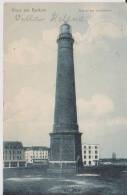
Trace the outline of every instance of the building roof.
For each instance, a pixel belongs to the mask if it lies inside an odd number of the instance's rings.
[[[91,144],[83,143],[82,146],[86,145],[87,146],[100,146],[100,144],[93,144],[95,143]]]
[[[23,146],[21,142],[15,141],[4,141],[3,146],[4,148],[9,149],[10,148],[15,149],[19,149],[23,148]]]
[[[51,149],[45,146],[32,146],[30,147],[24,147],[25,150],[49,150]]]

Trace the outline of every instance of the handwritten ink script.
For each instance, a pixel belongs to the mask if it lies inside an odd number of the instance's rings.
[[[13,18],[14,16],[15,21],[19,22],[38,22],[47,21],[56,23],[65,22],[63,21],[70,22],[82,22],[86,21],[86,14],[94,14],[98,12],[110,12],[111,10],[87,9],[78,9],[74,16],[69,13],[61,14],[55,11],[47,15],[47,10],[44,8],[36,8],[30,7],[32,8],[12,8]]]

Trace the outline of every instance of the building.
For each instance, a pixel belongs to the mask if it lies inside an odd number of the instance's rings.
[[[23,146],[21,142],[5,141],[3,145],[3,156],[4,164],[4,168],[9,168],[24,167],[26,166],[25,156],[24,154],[24,150]]]
[[[116,152],[113,152],[112,155],[112,160],[116,160]]]
[[[47,147],[37,146],[33,146],[31,147],[26,147],[24,148],[25,152],[25,158],[27,165],[32,165],[30,164],[39,165],[47,165],[49,160],[49,150],[51,150]]]
[[[99,145],[97,144],[82,144],[82,153],[83,165],[86,166],[97,166],[99,163]]]
[[[57,70],[56,86],[55,105],[54,120],[53,131],[50,135],[50,145],[51,151],[49,167],[49,173],[56,173],[73,174],[82,169],[81,134],[79,131],[77,120],[76,96],[75,87],[75,78],[74,67],[73,50],[73,46],[74,40],[72,36],[70,24],[65,23],[60,26],[60,32],[57,41],[58,47]]]

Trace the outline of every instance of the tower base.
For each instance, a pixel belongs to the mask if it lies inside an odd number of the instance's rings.
[[[78,171],[77,163],[74,161],[70,162],[64,161],[59,162],[57,161],[51,161],[50,160],[49,165],[48,173],[53,174],[72,175],[77,173]]]
[[[51,148],[49,166],[48,173],[53,174],[60,174],[64,175],[64,174],[68,175],[72,175],[77,173],[80,172],[80,171],[82,167],[82,162],[81,143],[81,133],[77,132],[61,132],[59,133],[52,133],[50,134],[51,138]]]

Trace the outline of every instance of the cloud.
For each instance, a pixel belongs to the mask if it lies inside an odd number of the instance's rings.
[[[22,142],[26,144],[30,144],[32,143],[36,145],[37,143],[37,145],[43,142],[43,143],[47,144],[49,137],[48,133],[51,131],[53,114],[53,105],[52,98],[49,94],[45,94],[38,90],[31,87],[26,87],[21,89],[17,95],[15,96],[14,100],[9,102],[5,102],[4,113],[4,137],[6,140],[9,139],[13,140],[18,139],[24,141]]]
[[[101,39],[106,38],[106,37],[109,38],[113,39],[113,40],[121,38],[125,36],[127,36],[127,26],[126,21],[123,20],[123,16],[120,17],[119,18],[119,14],[122,9],[119,10],[117,7],[113,8],[107,4],[107,5],[102,4],[98,6],[93,6],[90,8],[94,10],[94,12],[90,12],[88,22],[88,28],[84,36],[88,42],[90,42]],[[123,9],[123,15],[126,13],[126,9]]]
[[[79,99],[77,103],[78,105],[79,112],[82,111],[84,113],[91,113],[91,115],[98,116],[107,114],[114,111],[114,105],[113,100],[109,97],[105,95],[100,94],[96,94],[94,95],[88,100],[81,98]]]
[[[20,40],[16,41],[15,41],[11,43],[10,44],[8,48],[7,54],[5,54],[5,60],[7,64],[7,65],[11,65],[22,66],[22,65],[29,66],[34,65],[39,63],[41,59],[40,52],[38,48],[38,46],[33,46],[31,41],[30,40],[25,38],[21,38]]]
[[[55,57],[54,52],[56,49],[57,44],[54,44],[56,40],[56,35],[58,34],[58,30],[56,28],[52,28],[54,29],[46,30],[42,31],[42,34],[40,38],[35,44],[31,39],[23,37],[21,39],[11,42],[10,43],[8,46],[7,53],[5,53],[5,61],[7,68],[11,65],[18,67],[19,66],[34,66],[38,64],[45,64],[49,63],[54,62]],[[47,58],[46,57],[46,56],[51,56]]]
[[[114,40],[115,39],[122,38],[124,34],[122,30],[121,29],[121,25],[116,23],[104,21],[101,21],[93,25],[93,20],[92,23],[91,21],[92,25],[90,25],[88,31],[86,33],[84,38],[88,40],[88,42],[91,42],[96,40],[100,40],[107,37],[108,38],[110,38]]]
[[[76,41],[77,44],[75,48],[78,56],[82,54],[83,55],[88,55],[94,54],[98,52],[98,50],[109,51],[110,49],[110,45],[111,43],[119,40],[120,39],[124,39],[122,38],[127,37],[127,24],[125,20],[124,21],[124,16],[125,18],[127,17],[126,10],[123,9],[123,13],[122,14],[120,13],[122,9],[118,10],[117,7],[113,9],[107,5],[101,4],[99,6],[90,5],[83,7],[85,8],[83,9],[88,11],[88,17],[87,24],[88,22],[87,28],[86,28],[84,33],[78,32],[78,31],[74,33],[74,37]],[[91,13],[90,10],[94,10]],[[119,18],[119,13],[121,14],[120,16]]]
[[[31,87],[26,87],[22,88],[12,101],[9,102],[5,102],[5,109],[4,107],[5,113],[5,119],[6,121],[11,120],[18,122],[31,122],[32,120],[40,118],[41,115],[43,120],[43,121],[47,120],[50,116],[52,109],[52,98],[49,94],[45,94],[38,90]]]
[[[37,145],[43,143],[47,144],[49,137],[48,133],[52,130],[53,120],[53,114],[54,96],[51,95],[54,91],[54,83],[55,81],[53,72],[55,71],[56,61],[57,55],[56,51],[57,43],[55,45],[58,29],[52,28],[54,29],[46,30],[42,31],[40,38],[37,42],[28,38],[22,38],[9,43],[7,51],[5,55],[5,77],[6,85],[4,97],[4,138],[7,139],[16,140],[18,139],[22,141],[26,144],[32,144]],[[53,80],[53,82],[46,82],[48,77],[48,80]]]
[[[107,125],[110,126],[127,126],[127,117],[117,117],[119,116],[115,117],[107,121]]]

